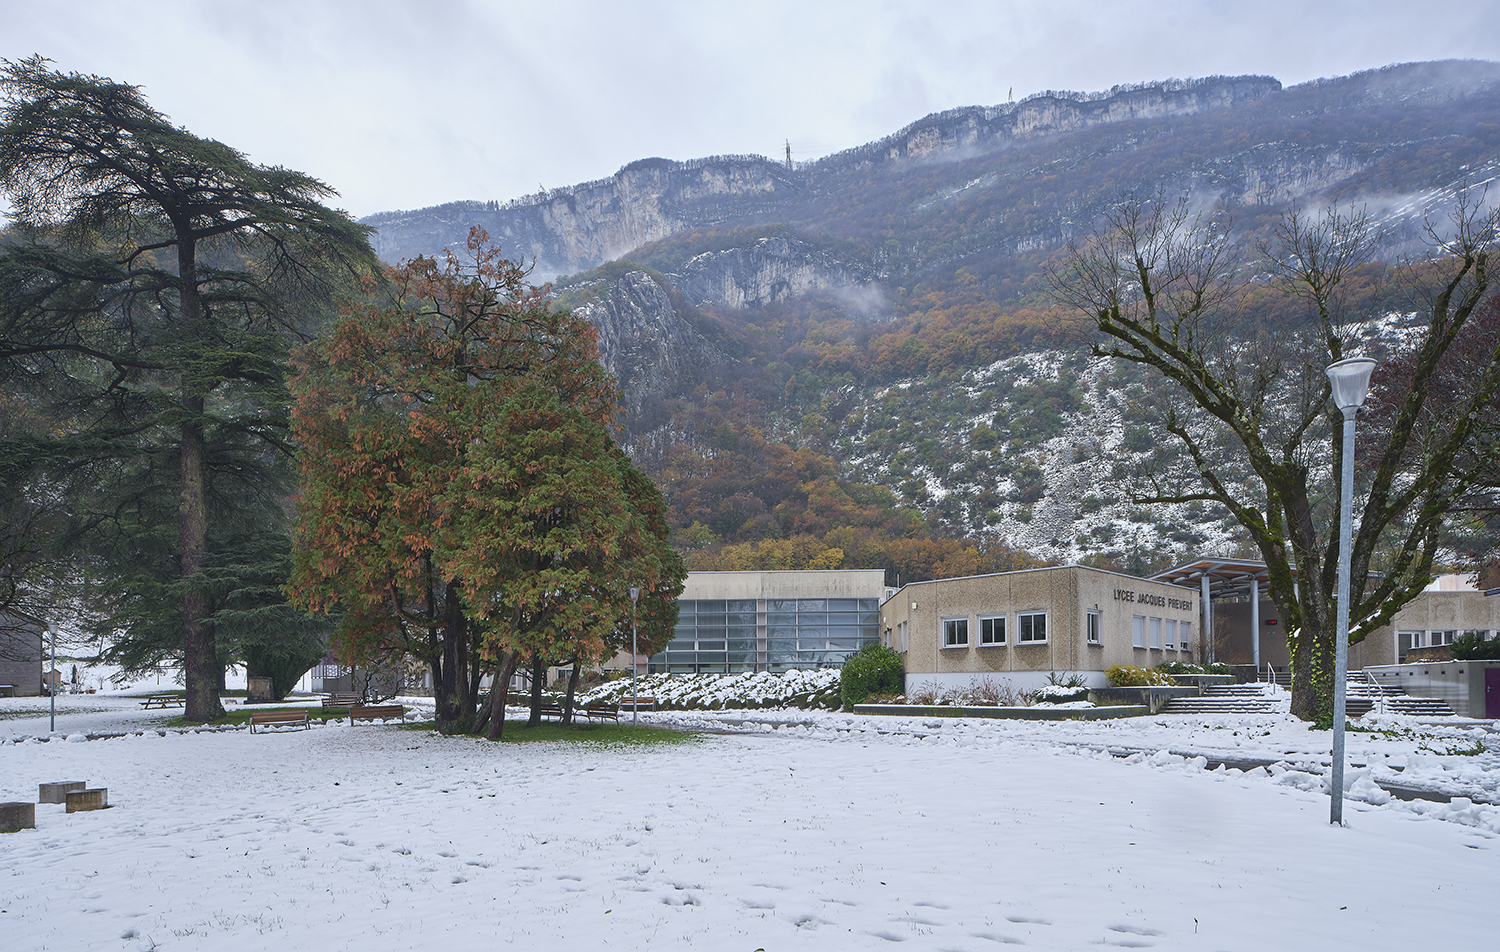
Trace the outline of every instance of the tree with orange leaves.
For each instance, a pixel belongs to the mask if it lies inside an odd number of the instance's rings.
[[[600,660],[618,649],[630,632],[632,584],[646,593],[639,610],[644,645],[653,649],[669,637],[684,570],[666,541],[665,505],[656,487],[637,472],[609,435],[618,407],[614,383],[598,363],[594,329],[584,319],[548,307],[542,290],[527,284],[525,269],[503,258],[477,227],[469,235],[467,260],[417,258],[389,272],[389,300],[350,307],[331,332],[295,354],[293,425],[303,449],[296,567],[290,587],[294,601],[307,608],[345,612],[336,644],[351,661],[400,653],[417,658],[432,672],[439,730],[451,732],[473,729],[482,673],[496,673],[488,732],[497,737],[503,725],[504,690],[519,660],[530,657]]]

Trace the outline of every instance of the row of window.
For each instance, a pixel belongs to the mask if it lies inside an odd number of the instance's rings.
[[[1443,630],[1419,631],[1403,631],[1398,633],[1399,645],[1401,649],[1451,645],[1457,637],[1476,635],[1487,640],[1492,636],[1488,630]]]
[[[1045,644],[1047,640],[1047,611],[1042,611],[1016,612],[1016,644],[1021,645]],[[992,615],[978,617],[979,643],[980,647],[1003,646],[1007,644],[1007,615]],[[944,618],[942,622],[944,648],[956,648],[967,647],[970,643],[969,618]],[[904,631],[898,641],[904,642]]]
[[[1132,617],[1132,647],[1165,650],[1190,650],[1192,622],[1138,615]]]

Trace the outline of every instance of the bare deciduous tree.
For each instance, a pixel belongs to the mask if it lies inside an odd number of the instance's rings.
[[[1128,200],[1112,209],[1087,241],[1070,245],[1067,263],[1051,275],[1056,298],[1085,315],[1093,352],[1152,368],[1170,384],[1160,411],[1161,425],[1182,451],[1173,464],[1148,475],[1135,494],[1136,503],[1217,502],[1230,512],[1269,565],[1269,595],[1282,611],[1294,664],[1293,712],[1307,720],[1329,717],[1336,617],[1337,532],[1330,513],[1317,512],[1338,496],[1341,455],[1341,415],[1331,404],[1325,367],[1350,355],[1359,322],[1377,315],[1345,313],[1347,284],[1355,269],[1375,259],[1379,238],[1365,214],[1334,209],[1321,216],[1287,214],[1253,255],[1233,240],[1227,221],[1159,200]],[[1431,259],[1396,268],[1404,286],[1424,292],[1419,333],[1401,354],[1400,369],[1378,380],[1369,405],[1386,422],[1360,431],[1361,464],[1353,554],[1350,641],[1356,643],[1388,621],[1429,582],[1442,531],[1454,503],[1493,474],[1498,458],[1495,441],[1480,438],[1500,380],[1500,349],[1492,339],[1467,357],[1463,393],[1448,392],[1439,414],[1428,403],[1447,356],[1489,291],[1489,264],[1500,216],[1464,194],[1442,225],[1427,228]],[[1305,317],[1268,320],[1242,305],[1249,288],[1269,281],[1307,303]]]

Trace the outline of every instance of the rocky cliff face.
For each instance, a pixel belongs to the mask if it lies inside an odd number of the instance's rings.
[[[927,161],[1004,148],[1010,143],[1124,120],[1195,114],[1262,98],[1281,88],[1271,77],[1215,78],[1189,83],[1164,83],[1094,95],[1050,93],[1003,105],[964,108],[931,115],[882,140],[794,168],[757,156],[718,156],[684,162],[655,158],[632,163],[606,179],[532,195],[507,203],[462,202],[415,211],[381,213],[364,220],[378,229],[372,243],[382,259],[393,261],[463,243],[471,225],[482,225],[509,255],[534,261],[538,279],[590,269],[644,244],[690,229],[772,212],[832,177],[880,165]]]
[[[1257,100],[1281,89],[1281,83],[1270,76],[1215,77],[1190,83],[1162,83],[1130,88],[1118,87],[1104,94],[1044,93],[1019,102],[987,107],[967,107],[930,115],[887,138],[820,160],[810,167],[814,173],[827,174],[855,167],[907,160],[931,159],[966,151],[978,153],[1004,147],[1011,142],[1078,130],[1100,124],[1192,114]]]
[[[509,255],[535,261],[535,272],[541,280],[594,267],[632,249],[689,228],[711,225],[760,206],[775,203],[777,196],[802,189],[801,175],[759,156],[720,156],[686,162],[650,158],[630,164],[610,178],[529,196],[506,204],[463,202],[416,211],[383,213],[364,220],[378,229],[372,243],[383,260],[391,261],[462,243],[472,225],[482,225]]]
[[[861,299],[878,294],[871,274],[799,239],[784,237],[762,237],[750,246],[703,253],[687,261],[678,272],[671,275],[674,284],[694,303],[716,305],[736,310],[759,307],[818,292],[826,292],[852,299]]]
[[[678,312],[666,290],[644,271],[634,271],[612,280],[600,280],[569,289],[588,298],[573,311],[589,320],[598,330],[602,364],[618,379],[628,407],[638,408],[645,396],[675,392],[693,370],[710,367],[724,359],[713,346],[706,342]]]

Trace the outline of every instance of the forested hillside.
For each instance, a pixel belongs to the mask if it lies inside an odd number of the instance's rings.
[[[1369,336],[1394,343],[1402,332],[1402,303],[1383,282],[1384,264],[1421,249],[1422,229],[1461,188],[1480,186],[1500,170],[1500,64],[1454,62],[1411,64],[1286,88],[1271,77],[1223,77],[1122,87],[1098,94],[1048,93],[997,106],[963,108],[927,117],[880,142],[805,164],[732,156],[687,161],[643,160],[607,179],[503,203],[475,202],[373,216],[377,249],[388,258],[435,252],[480,223],[512,254],[534,261],[538,277],[556,277],[557,303],[585,314],[599,329],[606,363],[623,383],[628,448],[666,492],[679,545],[699,567],[883,566],[908,578],[1014,567],[1034,558],[1080,560],[1142,572],[1190,553],[1245,554],[1234,523],[1210,505],[1141,507],[1130,503],[1131,474],[1171,447],[1152,421],[1162,399],[1149,375],[1088,356],[1084,333],[1053,301],[1047,274],[1122,196],[1186,196],[1250,248],[1289,210],[1364,205],[1385,228],[1379,258],[1347,279],[1352,319],[1370,320]],[[1303,304],[1253,283],[1238,308],[1269,326],[1297,322]]]

